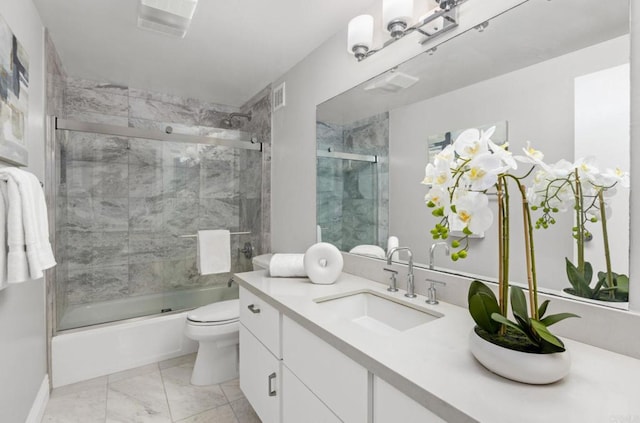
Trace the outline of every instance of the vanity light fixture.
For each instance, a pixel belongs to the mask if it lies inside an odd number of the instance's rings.
[[[189,27],[197,4],[197,0],[140,0],[138,18],[137,24],[139,28],[145,29],[180,38],[184,38]]]
[[[376,49],[372,48],[374,32],[374,18],[370,15],[361,15],[354,18],[348,24],[348,50],[359,62],[409,34],[415,32],[424,35],[419,44],[424,44],[431,39],[457,26],[457,6],[467,0],[436,0],[438,6],[419,17],[416,23],[410,26],[414,18],[413,10],[414,6],[414,0],[383,0],[382,13],[383,29],[389,33],[391,38],[380,47]]]

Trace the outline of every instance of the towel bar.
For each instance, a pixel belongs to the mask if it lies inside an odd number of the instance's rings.
[[[249,235],[252,233],[250,232],[231,232],[230,235]],[[183,238],[197,238],[197,234],[192,234],[188,235],[181,235],[178,237]]]

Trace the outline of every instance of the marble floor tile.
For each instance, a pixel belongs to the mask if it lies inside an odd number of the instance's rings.
[[[144,423],[149,422],[168,423],[172,421],[160,373],[156,366],[155,370],[149,373],[126,378],[109,384],[107,399],[106,423]]]
[[[233,379],[233,380],[221,383],[220,385],[228,401],[231,402],[244,398],[244,395],[240,389],[239,384],[239,379]]]
[[[227,404],[218,407],[177,422],[178,423],[238,423],[238,422],[231,406]]]
[[[232,402],[230,404],[238,420],[238,423],[262,423],[260,419],[255,412],[251,406],[247,399],[243,398]]]
[[[110,374],[108,377],[108,382],[109,384],[134,377],[139,376],[145,375],[149,373],[157,372],[159,370],[158,363],[153,363],[148,365],[134,368],[116,373]]]
[[[105,421],[107,397],[107,378],[103,377],[55,389],[52,393],[48,402],[42,422],[47,423],[102,423]]]
[[[170,409],[174,420],[180,420],[203,412],[227,403],[227,399],[219,385],[205,386],[195,386],[190,384],[190,380],[193,367],[190,363],[161,370]]]
[[[166,369],[172,367],[188,364],[192,366],[194,365],[197,353],[193,353],[162,361],[157,363],[161,370]]]

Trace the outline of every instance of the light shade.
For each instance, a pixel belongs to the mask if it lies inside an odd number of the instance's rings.
[[[189,26],[197,4],[197,0],[140,0],[138,23],[139,28],[147,29],[179,37],[184,37]]]
[[[349,22],[348,29],[348,51],[353,54],[358,54],[356,50],[364,51],[365,54],[371,47],[373,43],[374,17],[370,15],[361,15],[354,18]]]
[[[406,28],[413,16],[414,0],[383,0],[383,29],[391,32],[390,26],[396,23],[403,23]]]

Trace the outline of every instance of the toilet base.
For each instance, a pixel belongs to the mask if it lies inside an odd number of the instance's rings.
[[[238,353],[238,346],[237,342],[224,346],[219,346],[219,343],[213,342],[200,342],[200,344],[195,363],[191,379],[191,384],[199,386],[218,384],[222,382],[238,378],[238,362],[239,358]]]

